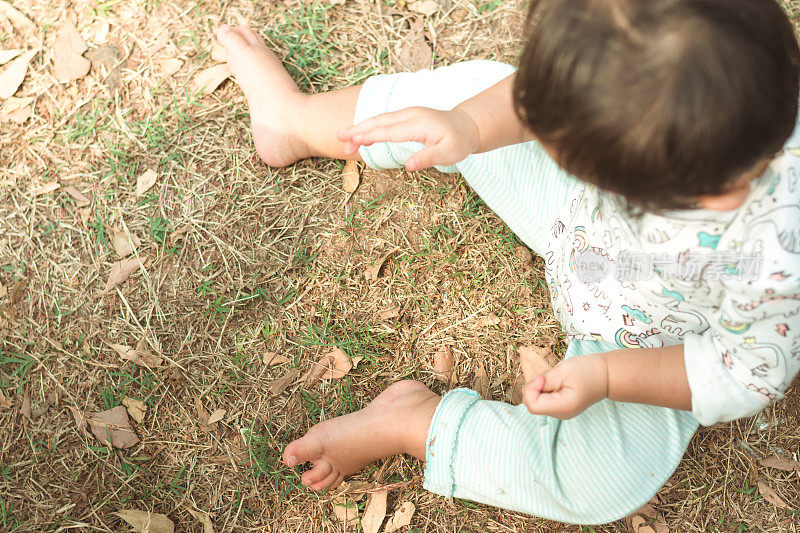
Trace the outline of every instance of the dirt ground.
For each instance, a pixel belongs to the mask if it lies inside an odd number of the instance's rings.
[[[517,347],[527,345],[564,350],[563,336],[552,315],[541,260],[532,256],[455,174],[364,171],[355,194],[342,190],[342,161],[314,159],[275,171],[259,161],[251,145],[246,102],[231,79],[204,95],[198,80],[221,72],[212,32],[223,22],[249,24],[261,31],[305,88],[316,91],[352,85],[373,74],[444,65],[468,59],[497,59],[513,63],[519,49],[524,9],[522,0],[443,0],[423,2],[392,0],[249,1],[239,0],[119,0],[99,1],[0,0],[0,49],[35,50],[15,102],[21,109],[0,108],[0,311],[0,531],[129,531],[116,512],[129,509],[164,513],[180,531],[202,531],[206,515],[215,531],[333,532],[346,530],[333,503],[348,500],[362,512],[370,494],[388,488],[388,516],[409,500],[416,509],[407,532],[616,531],[643,531],[797,531],[800,518],[800,472],[765,466],[762,460],[774,454],[800,460],[800,402],[796,381],[787,398],[753,419],[700,429],[679,468],[640,517],[594,528],[564,525],[459,500],[449,501],[421,490],[422,464],[405,456],[367,467],[343,489],[317,495],[299,485],[299,474],[278,461],[284,445],[321,420],[357,410],[398,378],[420,379],[440,393],[448,387],[433,374],[434,353],[449,345],[456,359],[453,385],[484,389],[492,399],[509,400],[519,372]],[[361,362],[341,379],[310,383],[297,378],[336,346]],[[72,17],[93,61],[90,73],[61,83],[54,69],[59,60],[80,71],[74,39],[55,42]],[[103,426],[101,412],[122,405],[123,417]],[[799,2],[783,2],[794,16]],[[99,437],[86,431],[87,416]]]

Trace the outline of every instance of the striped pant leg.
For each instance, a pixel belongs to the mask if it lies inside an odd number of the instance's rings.
[[[667,480],[679,463],[698,424],[690,413],[663,408],[603,400],[573,419],[562,421],[546,416],[531,415],[524,407],[483,400],[473,391],[458,389],[446,394],[435,413],[429,430],[424,488],[443,496],[462,498],[568,523],[595,524],[610,522],[628,515],[646,503]],[[618,347],[591,341],[574,341],[569,347],[568,356],[607,351]]]

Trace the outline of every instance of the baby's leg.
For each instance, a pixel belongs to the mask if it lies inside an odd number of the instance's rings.
[[[302,475],[301,482],[314,490],[321,490],[338,484],[346,476],[357,472],[367,465],[380,459],[404,453],[424,460],[426,455],[426,436],[434,413],[441,398],[419,382],[407,380],[392,384],[365,408],[357,412],[319,423],[313,427],[301,438],[289,444],[283,454],[284,463],[290,468],[306,462],[312,462],[313,467]]]
[[[262,160],[271,166],[282,167],[304,158],[316,156],[344,159],[358,159],[358,155],[344,154],[344,144],[336,139],[337,132],[352,125],[360,87],[354,87],[312,95],[303,94],[289,75],[273,52],[268,49],[263,39],[250,28],[223,26],[218,33],[218,39],[227,51],[227,61],[237,81],[247,98],[250,111],[252,131],[256,149]]]

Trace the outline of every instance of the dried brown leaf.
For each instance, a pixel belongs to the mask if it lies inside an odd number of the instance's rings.
[[[157,64],[161,72],[169,76],[173,76],[183,65],[183,61],[179,59],[175,58],[169,58],[160,60]]]
[[[33,191],[33,196],[36,197],[47,194],[59,189],[61,187],[59,183],[54,181],[55,182],[50,182],[41,186]]]
[[[306,374],[304,380],[307,386],[311,386],[320,380],[337,380],[341,379],[353,368],[353,364],[349,357],[345,352],[338,348],[333,349],[335,350],[322,355]]]
[[[1,389],[0,391],[0,408],[6,409],[10,409],[11,408],[13,404],[11,400],[7,397],[5,395]]]
[[[440,8],[439,4],[433,0],[414,0],[416,1],[409,2],[408,5],[409,10],[422,14],[426,16],[431,16],[438,12]]]
[[[384,530],[384,533],[393,533],[405,526],[410,525],[413,515],[416,509],[414,503],[407,501],[401,504],[392,517],[388,521]]]
[[[33,107],[34,97],[12,97],[5,100],[0,108],[0,121],[7,122],[23,123],[31,117],[33,112]]]
[[[758,464],[769,468],[773,468],[784,471],[796,471],[800,472],[800,463],[791,459],[786,458],[775,455],[760,459]]]
[[[26,388],[23,396],[23,400],[20,409],[20,414],[25,418],[30,420],[32,417],[32,413],[30,397],[27,387]]]
[[[554,357],[550,349],[531,346],[520,346],[518,350],[520,360],[520,364],[523,375],[526,382],[530,381],[535,377],[544,374],[552,368],[550,362]]]
[[[200,521],[203,527],[203,533],[214,533],[214,529],[210,513],[205,512],[201,511],[196,511],[190,508],[186,509],[199,521]]]
[[[500,324],[503,320],[494,313],[490,313],[490,314],[480,318],[475,322],[475,327],[478,328],[488,327]]]
[[[355,502],[351,499],[347,499],[343,497],[338,497],[331,500],[334,515],[340,520],[345,527],[356,524],[358,521],[358,508]]]
[[[149,190],[154,185],[158,178],[158,175],[154,169],[148,169],[137,178],[135,190],[136,196],[141,196]]]
[[[767,501],[771,503],[777,507],[783,509],[789,507],[778,495],[766,482],[762,481],[758,481],[757,485],[759,492],[763,497]]]
[[[206,423],[208,425],[212,425],[222,420],[227,412],[225,409],[218,408],[214,412],[210,414]]]
[[[130,239],[128,237],[125,233],[115,228],[108,228],[111,237],[110,238],[112,246],[117,255],[121,257],[125,257],[131,254],[137,247],[141,245],[141,241],[135,234],[131,234]]]
[[[523,399],[522,390],[526,382],[524,377],[520,374],[515,380],[512,386],[509,396],[509,400],[512,405],[517,405],[521,404]]]
[[[14,26],[23,31],[36,31],[37,29],[35,24],[25,15],[20,11],[14,7],[8,2],[4,0],[0,0],[0,13],[10,20]]]
[[[116,513],[120,518],[134,528],[135,533],[174,533],[174,524],[168,517],[163,514],[137,510],[122,510]]]
[[[151,353],[144,344],[140,343],[135,349],[121,344],[110,344],[111,348],[115,350],[122,359],[143,365],[149,368],[154,368],[160,366],[163,360],[159,355]]]
[[[76,201],[76,206],[79,208],[87,206],[90,204],[90,199],[86,196],[74,186],[66,186],[61,189]]]
[[[642,517],[638,515],[634,515],[631,519],[631,525],[633,533],[655,533],[655,530],[650,526],[646,524],[647,521]]]
[[[139,439],[135,432],[131,426],[127,411],[124,406],[120,405],[111,409],[89,415],[87,419],[92,433],[104,445],[110,445],[117,448],[126,449],[138,443]]]
[[[82,55],[88,48],[85,41],[78,32],[72,20],[68,20],[60,29],[54,44],[54,70],[56,79],[60,82],[70,82],[83,77],[88,73],[91,67],[91,61]]]
[[[364,274],[366,279],[370,281],[378,279],[381,270],[388,257],[398,250],[398,248],[394,248],[385,254],[381,257],[371,266],[366,269]]]
[[[453,380],[454,372],[454,365],[455,361],[453,353],[449,346],[442,346],[434,355],[433,366],[434,376],[437,380],[449,383]]]
[[[126,280],[135,272],[141,268],[144,268],[146,262],[134,257],[134,258],[123,259],[114,263],[111,269],[103,294],[106,294],[118,285]]]
[[[356,161],[348,160],[345,164],[342,173],[342,187],[345,192],[350,193],[354,193],[357,189],[360,183],[360,170]]]
[[[361,521],[363,533],[378,533],[386,515],[388,490],[381,490],[370,495],[365,508],[364,514]]]
[[[381,320],[389,320],[400,316],[400,306],[394,307],[380,311],[378,315]]]
[[[15,94],[24,80],[30,63],[37,51],[31,50],[24,53],[11,62],[0,74],[0,98],[9,98]]]
[[[295,383],[301,374],[299,370],[293,369],[280,377],[275,379],[270,383],[269,388],[270,393],[274,395],[280,395],[294,383]]]
[[[482,398],[488,399],[491,393],[490,385],[490,381],[483,362],[479,362],[478,367],[475,372],[475,376],[473,384],[473,388],[479,393]]]
[[[271,366],[286,363],[291,361],[289,358],[283,355],[272,352],[265,352],[263,356],[263,361],[265,365]]]
[[[0,66],[10,61],[18,56],[22,51],[19,49],[11,49],[9,50],[0,50]]]
[[[530,251],[527,247],[520,245],[516,247],[517,256],[521,263],[528,264],[532,263],[533,259],[532,253]]]
[[[121,403],[126,409],[129,415],[139,424],[143,423],[145,414],[147,410],[147,405],[143,401],[128,397],[124,397]]]
[[[219,64],[203,70],[196,74],[192,81],[192,92],[204,95],[210,94],[218,88],[221,83],[232,74],[227,64]]]

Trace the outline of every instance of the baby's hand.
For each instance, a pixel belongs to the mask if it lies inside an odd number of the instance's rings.
[[[423,169],[438,165],[447,166],[457,163],[478,150],[480,146],[480,135],[476,124],[469,114],[461,110],[443,111],[421,107],[412,107],[398,111],[375,116],[338,133],[337,138],[346,143],[345,152],[353,155],[360,146],[367,146],[380,142],[397,142],[414,141],[424,143],[426,147],[409,157],[405,163],[405,168],[410,171]]]
[[[601,354],[577,356],[563,361],[551,370],[534,378],[523,386],[523,402],[531,413],[550,416],[560,419],[568,419],[576,416],[593,404],[607,396],[608,390],[608,375],[605,356]]]

